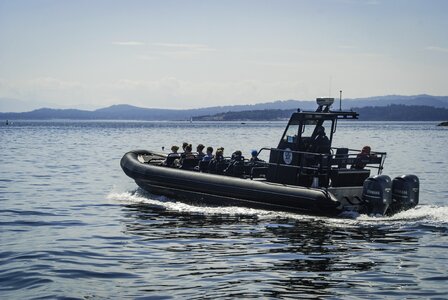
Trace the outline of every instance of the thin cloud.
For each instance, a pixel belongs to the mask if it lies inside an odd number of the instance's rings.
[[[448,48],[446,48],[435,46],[429,46],[424,49],[431,51],[443,52],[448,53]]]

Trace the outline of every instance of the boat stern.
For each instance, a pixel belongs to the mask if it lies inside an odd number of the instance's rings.
[[[339,203],[338,210],[343,211],[350,211],[360,213],[364,213],[365,206],[362,199],[363,187],[361,186],[354,186],[352,187],[331,187],[327,189],[327,191],[333,200]]]

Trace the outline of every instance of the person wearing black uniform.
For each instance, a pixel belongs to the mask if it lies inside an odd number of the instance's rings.
[[[211,160],[210,160],[208,168],[210,173],[219,174],[223,174],[225,167],[225,160],[223,156],[223,151],[220,147],[219,150],[216,151],[215,157]]]
[[[326,136],[325,129],[323,126],[318,126],[316,130],[316,134],[314,138],[311,139],[309,151],[315,153],[320,153],[324,154],[326,153],[330,153],[330,150],[331,146],[329,138]]]
[[[224,171],[225,174],[230,176],[241,177],[244,173],[244,156],[243,158],[242,153],[239,149],[232,154],[231,160],[229,165]]]

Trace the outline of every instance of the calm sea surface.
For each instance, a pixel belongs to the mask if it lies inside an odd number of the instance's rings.
[[[350,219],[324,218],[235,207],[197,207],[143,192],[122,171],[119,164],[122,155],[129,150],[144,148],[156,150],[186,141],[224,147],[227,155],[240,148],[247,157],[252,149],[276,145],[286,123],[199,123],[129,122],[17,121],[11,126],[0,125],[0,299],[141,299],[266,298],[391,299],[446,299],[448,294],[448,192],[447,177],[448,155],[448,129],[437,127],[435,123],[412,123],[340,122],[334,144],[358,149],[367,144],[375,150],[388,152],[384,173],[392,177],[410,173],[418,175],[421,181],[420,205],[416,209],[385,218],[354,217]]]

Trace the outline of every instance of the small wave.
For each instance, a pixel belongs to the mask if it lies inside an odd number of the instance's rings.
[[[33,271],[11,270],[6,270],[1,272],[0,273],[0,281],[3,283],[0,287],[0,291],[15,291],[26,288],[27,289],[31,289],[47,285],[53,282],[53,280],[45,277],[42,273]]]
[[[255,216],[260,219],[265,218],[279,218],[308,219],[317,218],[312,216],[274,211],[252,208],[237,206],[201,206],[189,204],[164,196],[151,194],[141,190],[140,188],[132,192],[113,192],[108,195],[107,198],[112,201],[117,201],[128,204],[144,204],[159,209],[180,212],[187,212],[197,214],[211,215],[250,216]]]
[[[401,212],[389,217],[371,217],[364,215],[360,215],[356,220],[363,221],[371,221],[398,222],[417,222],[421,221],[437,223],[448,223],[448,207],[440,206],[426,205],[422,205],[416,207],[416,208]]]
[[[413,209],[396,214],[390,219],[416,221],[420,220],[424,220],[437,222],[444,223],[448,223],[448,207],[444,206],[426,205],[421,205]]]
[[[404,223],[408,224],[445,226],[448,226],[448,207],[444,206],[424,205],[417,206],[416,208],[398,213],[392,216],[377,217],[373,217],[356,213],[348,213],[338,217],[325,217],[313,216],[296,213],[266,210],[235,206],[200,206],[184,203],[165,196],[156,195],[148,193],[140,189],[130,192],[112,192],[106,197],[110,200],[128,204],[142,204],[164,210],[209,215],[232,215],[237,216],[241,215],[250,216],[254,216],[260,219],[281,218],[287,218],[299,220],[317,220],[322,221],[331,226],[389,225],[400,225]]]
[[[328,218],[327,222],[334,226],[350,226],[355,227],[360,226],[379,225],[400,226],[404,225],[409,226],[422,226],[448,227],[448,207],[444,206],[425,205],[421,205],[412,209],[398,213],[392,216],[375,217],[353,213],[345,214],[339,218]]]

